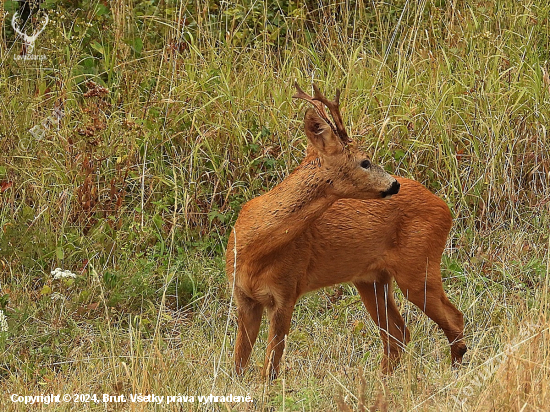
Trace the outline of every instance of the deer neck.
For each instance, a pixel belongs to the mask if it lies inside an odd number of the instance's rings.
[[[321,166],[319,159],[315,159],[301,165],[284,180],[269,192],[248,202],[243,208],[236,225],[236,232],[239,248],[248,249],[246,252],[257,257],[266,256],[291,242],[306,231],[310,224],[321,216],[339,197],[326,193],[331,182]]]

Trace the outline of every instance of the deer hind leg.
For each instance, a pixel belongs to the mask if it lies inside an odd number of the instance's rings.
[[[384,347],[384,353],[381,366],[382,372],[386,374],[391,373],[398,363],[404,348],[410,339],[410,334],[401,315],[398,310],[393,297],[393,293],[391,285],[391,279],[387,279],[386,281],[373,283],[359,282],[354,283],[368,312],[379,328]]]
[[[269,330],[267,351],[262,376],[265,378],[274,379],[278,376],[280,363],[283,353],[285,345],[285,338],[289,332],[292,315],[294,308],[295,302],[280,306],[275,306],[268,308],[268,314],[270,323]]]
[[[238,317],[237,326],[238,328],[235,349],[235,364],[237,374],[243,374],[248,363],[252,349],[259,332],[264,306],[248,297],[241,291],[235,288],[235,295],[237,306],[237,313]]]
[[[467,348],[463,340],[464,322],[463,315],[449,300],[444,291],[441,278],[440,266],[438,260],[437,264],[429,264],[425,272],[412,275],[410,273],[397,273],[395,278],[398,285],[407,299],[416,305],[442,329],[446,336],[451,346],[451,355],[453,367],[461,364],[463,356],[467,350]]]

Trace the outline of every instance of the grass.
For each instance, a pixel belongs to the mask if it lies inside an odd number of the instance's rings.
[[[50,22],[35,44],[34,53],[46,56],[42,61],[15,60],[22,48],[9,23],[18,4],[4,1],[0,22],[0,307],[7,318],[8,330],[0,333],[0,382],[3,410],[23,410],[24,406],[9,401],[9,394],[84,393],[182,395],[252,395],[253,404],[211,404],[215,410],[356,410],[543,411],[550,400],[549,298],[550,154],[548,138],[550,103],[548,4],[541,1],[451,1],[342,2],[331,6],[310,2],[218,2],[46,0]],[[389,171],[421,182],[448,202],[455,219],[442,266],[446,292],[466,317],[467,364],[453,372],[447,341],[434,324],[398,294],[399,306],[411,330],[412,340],[398,370],[386,380],[380,374],[381,342],[354,289],[343,285],[306,296],[296,307],[280,379],[267,386],[259,377],[268,331],[264,323],[253,354],[251,372],[237,379],[231,366],[236,320],[223,268],[226,239],[242,203],[272,188],[297,165],[306,147],[302,129],[303,104],[291,100],[294,79],[305,87],[314,79],[329,96],[341,87],[343,112],[353,138]],[[109,409],[123,410],[206,410],[195,398],[194,404],[109,404]],[[77,279],[54,280],[50,273],[56,266],[77,273]],[[87,403],[77,409],[105,409],[105,404]],[[28,131],[39,124],[45,133],[38,138]],[[55,410],[72,410],[75,404],[53,404]],[[51,121],[55,109],[62,110],[58,125]]]

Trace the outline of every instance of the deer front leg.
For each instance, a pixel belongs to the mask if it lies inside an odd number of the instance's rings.
[[[236,372],[240,375],[244,373],[250,357],[251,352],[259,331],[264,307],[259,303],[254,301],[237,290],[235,292],[238,318],[237,322],[238,328],[235,349],[235,360]]]
[[[278,375],[280,362],[285,346],[285,338],[289,332],[292,314],[294,309],[294,302],[285,306],[279,307],[276,306],[268,309],[268,313],[270,322],[269,331],[267,352],[262,375],[264,378],[275,379]]]

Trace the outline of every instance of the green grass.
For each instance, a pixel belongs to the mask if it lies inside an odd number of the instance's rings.
[[[110,2],[46,0],[50,23],[37,40],[34,53],[46,56],[42,61],[14,60],[21,48],[9,23],[17,5],[12,0],[1,4],[0,57],[0,307],[7,318],[8,332],[0,332],[0,381],[2,409],[25,409],[9,400],[9,394],[86,393],[181,395],[251,395],[256,401],[247,410],[343,410],[378,404],[379,410],[462,410],[543,411],[550,400],[549,296],[550,152],[548,139],[550,104],[550,6],[542,1],[489,1],[349,2],[321,6],[316,2],[255,2],[240,0],[236,3],[114,0]],[[332,288],[304,297],[296,309],[279,380],[268,386],[259,377],[268,332],[265,323],[253,353],[251,372],[237,379],[231,366],[236,320],[224,271],[224,252],[228,233],[243,203],[275,186],[298,164],[306,148],[301,124],[305,105],[292,99],[294,79],[307,88],[314,79],[329,96],[341,87],[343,116],[354,139],[390,172],[420,181],[448,202],[455,220],[442,266],[447,294],[466,317],[467,364],[458,371],[451,370],[448,344],[436,325],[398,294],[399,305],[412,332],[412,341],[395,375],[385,380],[380,376],[381,340],[352,287]],[[50,117],[57,106],[64,108],[59,127],[51,123],[40,140],[28,131]],[[171,405],[126,404],[112,409],[172,410]],[[77,273],[75,280],[54,280],[50,273],[57,266]],[[91,80],[110,92],[87,98]],[[219,410],[246,410],[242,404],[216,405]],[[184,403],[183,410],[203,410],[205,406]],[[84,409],[104,409],[103,405],[87,404]],[[72,404],[59,404],[54,408],[70,410]]]

